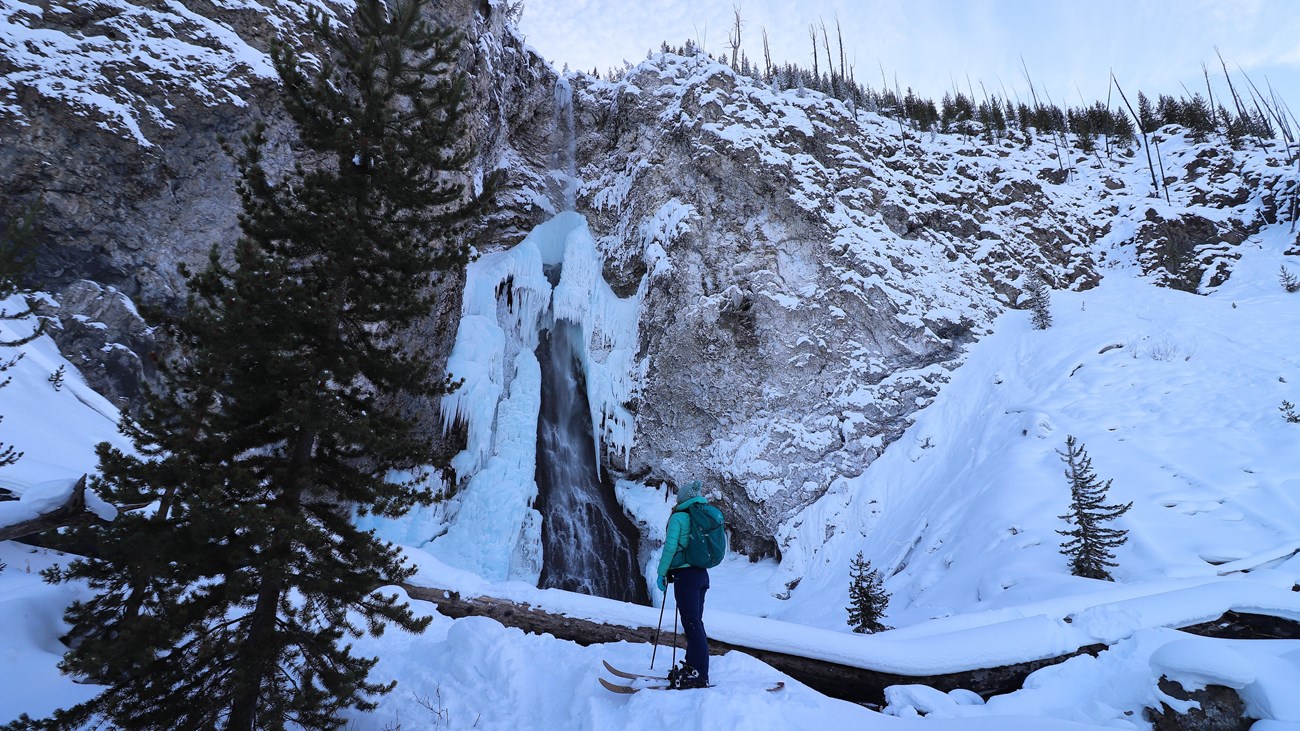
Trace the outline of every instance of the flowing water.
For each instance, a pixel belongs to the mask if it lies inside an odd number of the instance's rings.
[[[599,474],[591,419],[581,367],[574,345],[582,343],[579,327],[561,319],[542,335],[537,353],[542,373],[541,407],[539,416],[537,468],[538,508],[542,515],[543,567],[538,585],[637,603],[648,603],[647,592],[637,564],[636,549],[640,537],[614,498],[612,485]]]

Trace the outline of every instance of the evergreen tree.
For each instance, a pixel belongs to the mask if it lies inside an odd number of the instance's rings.
[[[891,629],[881,621],[889,601],[889,596],[883,585],[883,581],[878,571],[872,568],[869,561],[865,560],[860,550],[850,564],[850,606],[846,609],[849,613],[848,623],[856,633],[873,633]]]
[[[263,132],[253,131],[238,158],[242,234],[228,263],[213,250],[206,269],[190,276],[186,310],[164,323],[182,355],[160,367],[169,391],[149,396],[140,420],[122,423],[140,457],[100,444],[98,491],[117,504],[154,504],[153,513],[125,512],[113,522],[80,528],[75,539],[93,542],[97,556],[48,575],[49,580],[85,579],[97,595],[68,609],[74,642],[61,667],[109,686],[98,697],[40,724],[63,729],[98,720],[129,728],[338,728],[344,708],[372,709],[371,697],[394,687],[368,678],[376,659],[353,656],[349,640],[365,631],[378,636],[389,623],[416,633],[428,625],[394,596],[375,594],[376,588],[411,576],[397,549],[353,525],[352,511],[395,517],[433,497],[420,481],[395,482],[390,475],[433,462],[432,446],[400,412],[399,397],[443,394],[450,384],[434,377],[433,363],[402,336],[432,308],[431,279],[467,261],[466,227],[497,187],[495,177],[474,197],[462,185],[472,153],[462,141],[465,80],[455,69],[459,40],[450,30],[434,30],[421,18],[425,0],[359,0],[350,30],[312,13],[308,21],[324,50],[321,64],[305,63],[294,49],[276,44],[272,52],[290,114],[312,166],[298,165],[284,181],[272,181],[262,164]]]
[[[1294,293],[1300,291],[1300,278],[1289,270],[1285,265],[1281,265],[1279,269],[1279,282],[1283,288],[1288,293]]]
[[[1030,306],[1032,313],[1032,322],[1035,328],[1041,330],[1046,329],[1052,325],[1050,290],[1045,278],[1041,275],[1035,275],[1031,281]]]
[[[1112,480],[1101,483],[1092,468],[1090,457],[1073,436],[1067,436],[1065,452],[1058,452],[1067,466],[1065,474],[1071,485],[1071,511],[1061,517],[1071,528],[1057,533],[1070,539],[1061,544],[1060,552],[1071,559],[1070,566],[1073,575],[1089,578],[1113,580],[1107,569],[1117,566],[1114,561],[1113,549],[1126,543],[1127,531],[1102,525],[1125,514],[1132,506],[1131,502],[1121,505],[1104,503]]]
[[[1148,133],[1153,132],[1161,126],[1161,122],[1152,106],[1150,100],[1143,92],[1138,91],[1138,120],[1140,130],[1144,133]]]

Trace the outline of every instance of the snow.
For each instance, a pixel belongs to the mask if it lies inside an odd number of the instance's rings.
[[[1274,283],[1279,242],[1265,235],[1237,262],[1239,277],[1207,298],[1156,289],[1117,269],[1095,291],[1054,294],[1054,327],[1033,331],[1024,312],[1001,317],[914,425],[859,478],[844,479],[808,510],[790,537],[824,533],[789,600],[774,599],[770,588],[785,581],[787,567],[732,557],[714,571],[706,618],[711,637],[891,672],[931,674],[1051,657],[1099,642],[1110,648],[1039,670],[1018,690],[980,703],[972,693],[902,685],[889,689],[885,714],[822,696],[756,660],[734,653],[714,660],[710,691],[613,696],[596,685],[602,658],[630,670],[648,670],[649,647],[623,643],[589,647],[520,632],[484,618],[436,619],[421,637],[393,633],[358,641],[358,651],[381,656],[375,674],[400,681],[375,712],[350,717],[356,729],[379,729],[393,723],[444,728],[659,728],[667,717],[745,728],[868,728],[989,729],[1148,728],[1141,709],[1163,700],[1154,684],[1159,675],[1236,685],[1262,730],[1300,724],[1291,693],[1300,674],[1300,641],[1214,641],[1170,629],[1215,618],[1228,609],[1300,620],[1295,504],[1297,431],[1273,412],[1300,377],[1293,344],[1300,328],[1292,302]],[[463,375],[500,401],[484,405],[467,392],[449,401],[449,412],[491,420],[478,467],[433,541],[402,535],[419,584],[507,598],[577,617],[654,626],[659,610],[538,588],[519,564],[527,494],[511,482],[531,483],[536,361],[531,351],[550,290],[540,270],[545,261],[581,262],[585,226],[568,216],[513,250],[480,257],[466,286],[463,333],[455,362],[494,364]],[[0,391],[1,435],[30,454],[1,473],[4,483],[39,495],[90,468],[94,441],[112,436],[111,407],[79,392],[81,380],[69,363],[65,390],[55,393],[44,378],[60,363],[47,338],[28,345],[10,387]],[[11,543],[0,545],[0,623],[0,674],[17,680],[0,689],[0,716],[48,712],[94,692],[58,674],[60,608],[85,591],[76,585],[45,586],[33,572],[66,558]],[[1069,578],[1054,544],[1061,464],[1055,453],[1066,432],[1080,436],[1119,498],[1134,500],[1116,583]],[[894,598],[887,620],[900,628],[871,637],[845,632],[846,579],[836,557],[863,548],[878,566],[900,569],[885,581]],[[621,481],[618,499],[653,541],[669,510],[663,490]],[[43,447],[10,424],[43,423],[34,413],[61,420]],[[1184,355],[1160,361],[1142,349],[1143,336],[1162,336]],[[598,282],[579,277],[593,287],[568,305],[591,318],[603,294]],[[480,555],[461,553],[472,525],[479,527]],[[495,288],[512,277],[513,309],[505,307]],[[1236,556],[1235,563],[1214,565],[1201,556]],[[776,679],[787,683],[778,694],[762,690]],[[1213,409],[1195,394],[1216,393]],[[434,614],[431,604],[415,602],[417,612]],[[1231,508],[1241,520],[1220,519]]]
[[[25,88],[57,102],[146,148],[154,146],[145,133],[149,125],[172,128],[170,94],[189,95],[207,107],[222,104],[244,107],[250,79],[275,79],[269,54],[254,48],[227,24],[196,13],[179,0],[143,4],[120,0],[54,0],[39,4],[10,0],[0,0],[0,55],[8,62],[0,75],[0,114],[27,123],[16,97]],[[223,8],[262,15],[273,27],[285,27],[281,14],[304,17],[308,7],[318,8],[329,19],[352,4],[342,0],[241,0],[216,3]],[[77,26],[63,25],[59,17],[75,13],[83,21]]]
[[[10,525],[34,519],[43,514],[48,513],[64,505],[72,493],[77,481],[65,479],[42,482],[32,485],[20,491],[11,487],[10,491],[20,495],[19,499],[15,501],[0,502],[0,526]],[[116,517],[117,512],[115,507],[105,502],[92,491],[85,492],[87,508],[101,519],[110,520]]]
[[[15,465],[0,469],[0,488],[22,497],[19,504],[40,512],[63,503],[78,478],[94,469],[93,445],[105,440],[121,448],[129,448],[129,442],[117,431],[118,412],[112,404],[88,386],[74,365],[62,357],[47,334],[29,343],[15,348],[0,347],[0,364],[22,354],[16,365],[0,375],[0,381],[7,377],[13,379],[0,392],[0,441],[25,454]],[[31,317],[18,320],[0,319],[0,342],[13,342],[27,337],[34,331],[35,321]],[[16,313],[26,309],[20,296],[0,301],[0,312]],[[48,378],[61,367],[66,370],[62,388],[56,392]],[[19,509],[0,504],[0,525],[12,522],[7,517]],[[99,504],[89,490],[86,499],[93,510]]]
[[[1179,683],[1186,690],[1193,691],[1212,684],[1237,689],[1244,688],[1256,681],[1256,668],[1242,655],[1224,644],[1203,638],[1190,638],[1170,642],[1160,647],[1150,658],[1151,667],[1156,673]]]
[[[713,690],[614,696],[596,686],[602,658],[630,670],[648,670],[650,647],[626,642],[585,647],[478,618],[448,619],[424,601],[412,606],[434,620],[427,633],[360,639],[356,651],[381,657],[374,676],[400,682],[372,713],[349,715],[350,728],[661,729],[665,724],[754,729],[1148,729],[1142,708],[1173,702],[1155,686],[1162,674],[1192,687],[1210,683],[1238,688],[1258,731],[1300,728],[1300,640],[1213,640],[1177,630],[1234,611],[1300,621],[1300,428],[1279,418],[1281,400],[1300,401],[1300,301],[1277,286],[1276,274],[1295,238],[1283,224],[1270,225],[1221,257],[1234,276],[1204,297],[1156,287],[1138,272],[1128,241],[1147,206],[1174,217],[1191,206],[1135,197],[1093,250],[1107,262],[1098,288],[1052,293],[1053,327],[1034,331],[1025,311],[998,315],[952,371],[939,366],[884,377],[884,386],[920,377],[942,385],[937,396],[862,474],[840,476],[777,535],[782,559],[754,562],[732,555],[713,572],[705,620],[714,639],[892,673],[925,676],[1052,658],[1098,643],[1107,648],[1038,670],[1017,690],[982,700],[972,692],[901,684],[888,689],[883,713],[823,696],[757,660],[735,652],[712,661]],[[539,332],[558,317],[580,325],[596,445],[615,464],[636,446],[636,424],[628,410],[646,373],[638,350],[641,292],[619,299],[601,276],[606,262],[583,217],[559,213],[511,249],[485,253],[470,265],[450,371],[464,383],[442,403],[446,427],[464,426],[468,447],[452,462],[462,489],[443,503],[398,521],[358,519],[404,547],[420,585],[512,600],[573,617],[648,626],[657,624],[660,610],[536,587],[541,558],[534,472],[540,369],[534,354]],[[57,506],[78,477],[94,469],[93,444],[106,440],[126,450],[112,405],[92,392],[47,337],[29,343],[0,396],[0,439],[27,453],[0,473],[0,486],[20,498],[0,504],[0,525]],[[37,573],[69,558],[9,541],[0,547],[0,721],[78,703],[96,690],[59,674],[61,610],[88,590],[77,584],[46,585]],[[837,245],[864,267],[843,269],[843,284],[863,293],[888,291],[910,324],[983,318],[961,269],[928,242],[899,240],[848,202],[838,212]],[[791,168],[797,197],[812,205],[825,172],[791,151],[790,139],[819,134],[824,115],[849,113],[817,95],[757,93],[748,107],[718,91],[688,100],[682,83],[646,93],[682,94],[665,124],[695,123],[686,106],[697,103],[755,125],[702,123],[718,144],[745,147]],[[1117,525],[1130,531],[1112,583],[1069,576],[1056,532],[1069,497],[1058,453],[1067,434],[1080,438],[1102,479],[1113,479],[1111,499],[1135,504]],[[848,382],[830,397],[845,409],[843,423],[818,425],[778,418],[771,432],[713,444],[714,458],[745,463],[763,478],[748,486],[753,495],[772,495],[791,487],[761,465],[762,446],[775,435],[811,446],[854,435],[854,422],[880,391]],[[886,621],[898,629],[868,636],[846,631],[848,562],[859,550],[881,571],[892,598]],[[648,253],[646,282],[675,274],[665,248],[700,212],[674,199],[633,234]],[[620,480],[616,496],[651,545],[660,539],[669,506],[665,490]],[[915,179],[845,149],[843,161],[900,181],[884,204],[922,215],[952,203],[912,196]],[[621,206],[636,166],[593,184],[598,205]],[[1061,207],[1084,205],[1070,197],[1111,173],[1084,167],[1052,193]],[[972,194],[958,164],[985,162],[944,158],[945,195]],[[705,85],[734,78],[722,65],[701,62],[682,72]],[[26,26],[36,6],[0,0],[0,23]],[[1170,167],[1191,165],[1194,148],[1172,134],[1163,147]],[[31,322],[0,321],[2,340],[30,333]],[[103,102],[98,111],[128,128],[136,116]],[[781,276],[797,281],[808,262],[779,261]],[[1241,156],[1243,176],[1263,170],[1262,156]],[[974,256],[1016,243],[1004,230]],[[66,62],[93,64],[80,38]],[[764,296],[798,306],[790,290],[771,289]],[[61,392],[46,380],[61,365],[68,372]],[[961,141],[942,138],[924,143],[950,153]],[[902,291],[898,281],[924,279],[921,289]],[[564,265],[554,288],[544,270]],[[1186,200],[1191,190],[1174,185],[1175,200]],[[842,190],[846,202],[870,192]],[[863,128],[882,124],[861,112]]]

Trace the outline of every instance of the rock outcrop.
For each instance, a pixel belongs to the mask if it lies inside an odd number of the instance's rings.
[[[1291,206],[1295,179],[1278,150],[1230,150],[1188,141],[1177,128],[1160,129],[1167,186],[1153,191],[1143,153],[1120,145],[1089,153],[1016,135],[997,139],[912,131],[895,121],[804,90],[777,91],[704,56],[656,55],[614,82],[583,75],[571,76],[573,125],[566,123],[555,72],[522,42],[509,17],[511,4],[491,0],[436,2],[433,19],[463,29],[462,68],[469,74],[475,106],[469,134],[478,150],[478,173],[504,168],[510,178],[495,212],[473,236],[480,251],[509,246],[564,206],[570,139],[576,151],[576,209],[587,217],[605,260],[605,278],[620,296],[640,293],[643,376],[628,408],[636,412],[634,449],[606,466],[617,474],[650,481],[701,478],[720,492],[733,519],[735,546],[753,556],[780,553],[800,512],[843,478],[860,474],[933,397],[970,343],[1005,309],[1019,306],[1030,275],[1042,275],[1056,288],[1087,289],[1108,266],[1137,266],[1168,286],[1205,292],[1231,276],[1236,247]],[[10,5],[5,20],[28,36],[0,39],[0,220],[43,203],[36,284],[57,302],[55,337],[95,384],[126,405],[134,399],[156,346],[118,294],[140,303],[172,307],[183,293],[176,267],[233,244],[238,232],[233,166],[219,140],[236,140],[258,119],[270,125],[272,169],[289,165],[291,130],[276,102],[276,79],[267,54],[272,37],[310,46],[305,22],[309,6],[342,16],[343,3],[296,0],[170,3],[163,10],[144,0],[52,0],[40,6]],[[421,337],[444,358],[451,348],[463,280],[448,275]],[[422,404],[432,430],[438,427],[434,404]]]
[[[140,0],[53,0],[40,6],[20,4],[3,10],[13,32],[0,40],[0,223],[39,205],[36,267],[31,285],[52,295],[62,327],[51,330],[63,351],[86,371],[91,382],[121,404],[131,404],[151,372],[144,364],[154,348],[134,321],[119,330],[117,317],[103,318],[101,297],[87,297],[87,287],[109,288],[139,304],[174,307],[185,293],[178,265],[201,266],[211,249],[227,250],[237,238],[240,204],[234,188],[236,170],[221,141],[235,145],[259,120],[268,127],[267,168],[275,176],[293,161],[292,130],[278,100],[278,82],[268,54],[273,39],[312,48],[306,21],[310,7],[343,20],[350,2],[275,0],[158,5]],[[545,206],[554,122],[554,71],[522,43],[501,5],[481,0],[434,4],[432,21],[462,29],[462,67],[470,75],[475,111],[467,128],[482,171],[506,166],[512,172],[500,212],[476,235],[481,244],[519,238],[549,214]],[[444,305],[426,328],[437,352],[444,357],[451,344],[445,328],[457,315],[461,279],[453,274],[445,283]],[[98,323],[89,334],[81,322]]]
[[[777,91],[708,58],[665,55],[648,60],[614,83],[584,76],[575,78],[581,211],[586,214],[608,260],[606,279],[625,294],[642,289],[643,354],[649,365],[637,403],[636,446],[628,463],[610,465],[631,475],[679,481],[698,476],[719,489],[734,513],[736,545],[752,555],[780,552],[782,527],[839,478],[858,474],[910,424],[909,416],[929,401],[970,342],[1006,307],[1018,307],[1030,275],[1041,274],[1056,288],[1087,289],[1099,281],[1101,267],[1135,249],[1141,265],[1169,286],[1214,287],[1229,276],[1233,249],[1263,224],[1283,177],[1275,159],[1187,145],[1175,127],[1163,130],[1173,204],[1153,198],[1139,151],[1118,147],[1103,156],[1015,138],[993,140],[907,131],[894,121],[803,90]]]

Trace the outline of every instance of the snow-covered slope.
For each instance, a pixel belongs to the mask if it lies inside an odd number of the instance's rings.
[[[1052,328],[1034,331],[1025,312],[1007,313],[995,323],[996,332],[972,347],[964,364],[906,434],[858,479],[846,481],[801,515],[784,535],[782,583],[804,577],[827,588],[840,584],[835,608],[848,600],[842,572],[859,549],[882,571],[895,595],[893,615],[899,623],[1042,598],[1046,594],[1088,591],[1095,583],[1066,577],[1057,547],[1069,493],[1059,455],[1068,434],[1083,442],[1101,478],[1112,479],[1111,501],[1135,503],[1119,524],[1130,532],[1129,543],[1118,550],[1120,582],[1256,571],[1300,552],[1300,431],[1278,413],[1281,401],[1295,399],[1300,378],[1300,302],[1281,288],[1276,276],[1290,237],[1285,226],[1274,226],[1244,243],[1233,280],[1206,297],[1155,287],[1121,266],[1109,271],[1099,287],[1085,292],[1055,293]],[[818,593],[801,584],[792,601]],[[828,624],[838,624],[838,610],[822,612]],[[811,604],[800,615],[819,613]]]
[[[452,503],[386,530],[421,563],[425,583],[522,599],[592,617],[654,619],[655,610],[533,590],[537,566],[530,453],[535,374],[528,361],[543,297],[553,290],[537,278],[563,238],[575,253],[559,292],[567,315],[588,325],[587,383],[608,466],[621,471],[619,498],[653,543],[667,507],[654,479],[700,475],[721,492],[743,550],[780,555],[753,563],[737,554],[713,572],[709,620],[719,636],[866,666],[920,673],[1046,657],[1093,640],[1113,649],[1038,672],[1023,690],[982,704],[968,694],[897,687],[889,695],[891,713],[932,717],[908,722],[827,699],[789,680],[784,695],[761,691],[776,671],[736,654],[717,661],[714,692],[611,697],[594,685],[599,658],[644,667],[648,647],[618,645],[585,649],[478,619],[437,619],[427,635],[364,640],[400,689],[353,727],[656,728],[673,715],[742,728],[996,728],[1145,727],[1140,708],[1160,699],[1155,678],[1218,665],[1266,717],[1300,723],[1278,691],[1300,672],[1294,643],[1184,645],[1168,625],[1203,620],[1228,607],[1292,617],[1300,560],[1300,428],[1278,414],[1282,400],[1300,403],[1300,294],[1283,293],[1276,272],[1300,253],[1285,204],[1296,178],[1279,149],[1230,151],[1167,128],[1159,133],[1170,190],[1155,197],[1142,152],[1059,156],[1055,145],[920,134],[813,93],[777,92],[703,57],[656,56],[616,83],[572,77],[578,209],[531,230],[570,182],[565,171],[547,177],[536,161],[568,151],[550,74],[514,39],[482,39],[474,57],[504,79],[480,128],[492,161],[521,176],[503,199],[503,235],[483,247],[462,308],[446,308],[467,320],[455,369],[487,394],[453,397],[448,414],[469,417],[470,447],[456,464],[466,484]],[[22,34],[33,42],[6,46],[5,123],[23,133],[23,179],[59,181],[47,202],[60,228],[46,269],[74,278],[86,267],[132,282],[128,295],[163,299],[174,282],[158,274],[184,250],[232,225],[230,201],[214,204],[211,179],[193,175],[216,127],[177,127],[163,95],[131,97],[137,81],[152,91],[211,72],[203,97],[230,106],[246,87],[213,61],[257,50],[258,28],[236,27],[243,46],[178,3],[0,3],[5,40]],[[0,439],[28,452],[20,464],[0,470],[0,485],[32,499],[0,506],[10,515],[47,505],[93,463],[92,444],[116,436],[114,411],[70,374],[59,392],[46,379],[64,361],[46,338],[32,343],[0,398]],[[34,572],[66,558],[11,543],[0,545],[0,677],[0,723],[21,712],[46,713],[94,690],[57,675],[61,610],[85,589],[43,585]],[[1070,577],[1057,547],[1068,495],[1058,455],[1067,434],[1081,439],[1116,501],[1133,501],[1114,585]],[[39,160],[86,130],[31,111],[80,99],[102,104],[85,117],[129,174],[106,178],[77,169],[44,173]],[[886,575],[893,632],[870,639],[847,634],[848,564],[859,550]],[[60,16],[98,8],[107,31],[142,16],[176,27],[159,35],[48,35]],[[1038,332],[1016,305],[1032,271],[1055,284],[1052,328]],[[96,66],[99,44],[146,38],[157,53],[127,69]],[[18,93],[52,58],[66,62],[57,85],[43,77],[35,98]],[[142,75],[95,98],[104,72]],[[222,0],[212,17],[265,10]],[[169,34],[208,39],[192,52],[168,42]],[[142,148],[164,161],[131,168]],[[92,249],[103,267],[77,259]]]
[[[383,657],[376,671],[399,679],[399,688],[373,713],[351,719],[356,729],[378,729],[396,723],[445,728],[651,728],[667,715],[688,714],[753,728],[895,727],[953,729],[1147,728],[1141,708],[1169,699],[1154,689],[1157,676],[1202,677],[1239,684],[1257,714],[1296,723],[1285,688],[1300,666],[1295,642],[1198,640],[1192,645],[1166,625],[1203,620],[1226,608],[1293,616],[1300,559],[1295,556],[1300,429],[1277,413],[1281,399],[1297,400],[1300,307],[1275,281],[1288,239],[1284,227],[1271,227],[1243,245],[1234,278],[1207,297],[1154,287],[1117,259],[1097,289],[1055,294],[1051,329],[1032,330],[1023,311],[1001,315],[917,421],[856,480],[846,481],[803,513],[788,537],[787,566],[733,559],[715,571],[709,604],[715,636],[889,669],[928,672],[1051,655],[1083,642],[1115,643],[1097,657],[1079,657],[1032,675],[1023,690],[982,703],[972,695],[899,685],[888,692],[889,714],[928,717],[907,721],[820,696],[789,678],[779,695],[761,689],[781,675],[753,659],[731,654],[716,661],[714,691],[613,697],[595,684],[601,658],[632,669],[646,668],[649,647],[623,644],[587,648],[519,632],[486,619],[437,620],[427,634],[365,640],[363,650]],[[59,557],[8,543],[1,547],[0,616],[13,631],[4,633],[3,674],[24,680],[0,690],[0,714],[41,713],[82,698],[90,689],[57,676],[59,609],[82,590],[74,586],[45,587],[33,573]],[[1069,578],[1054,531],[1068,495],[1056,451],[1068,432],[1082,439],[1116,498],[1136,502],[1121,524],[1133,538],[1118,554],[1117,584]],[[68,475],[67,466],[89,464],[90,443],[104,434],[104,415],[77,402],[62,408],[44,376],[55,360],[36,362],[18,391],[0,390],[1,438],[32,451],[38,440],[10,427],[49,413],[69,420],[48,441],[64,471],[33,460],[23,481]],[[462,574],[415,549],[422,583],[507,596],[585,616],[651,623],[657,611]],[[888,620],[900,629],[875,637],[853,636],[844,624],[848,557],[859,549],[886,571],[893,600]],[[786,602],[772,598],[770,583],[784,584],[798,557],[803,577]],[[644,511],[663,510],[652,489],[623,484]]]

